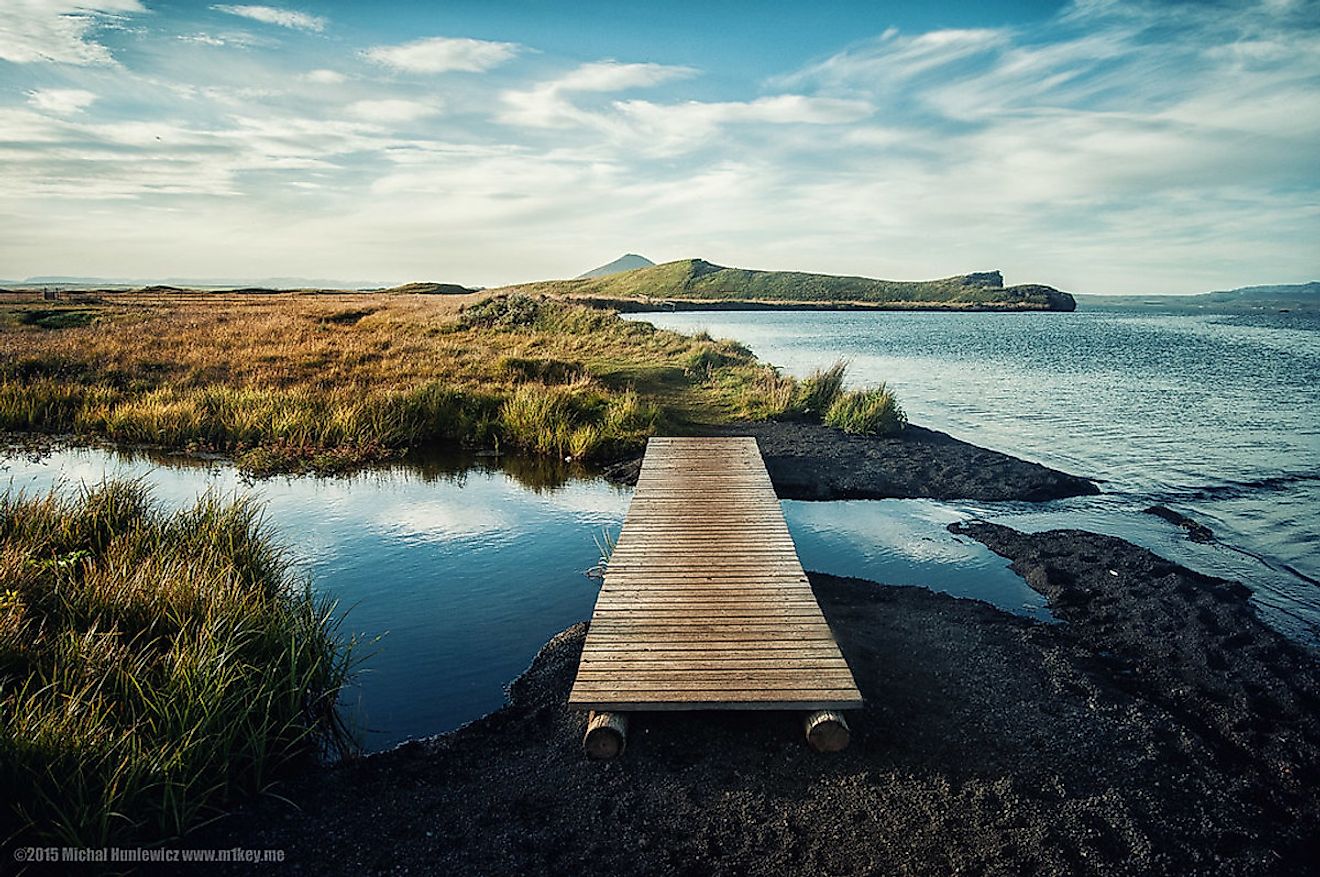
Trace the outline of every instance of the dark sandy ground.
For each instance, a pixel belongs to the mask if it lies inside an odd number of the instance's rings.
[[[755,436],[778,495],[784,499],[826,500],[849,499],[924,498],[941,500],[1008,501],[1042,501],[1101,492],[1093,481],[962,441],[941,432],[911,425],[897,438],[855,436],[832,427],[806,422],[777,421],[741,424],[708,430],[708,434]],[[641,456],[609,468],[605,476],[618,483],[635,484]]]
[[[458,731],[302,777],[276,790],[290,801],[268,798],[185,839],[179,845],[285,849],[284,871],[306,874],[559,874],[588,872],[631,874],[1294,874],[1314,872],[1320,861],[1316,661],[1257,621],[1240,586],[1188,572],[1122,540],[1071,531],[1029,535],[979,523],[959,529],[1009,557],[1068,623],[1048,625],[933,592],[812,574],[812,583],[867,701],[853,717],[853,744],[846,752],[824,756],[807,749],[796,713],[641,714],[634,717],[627,752],[613,763],[588,762],[579,751],[583,717],[565,707],[586,625],[556,635],[511,688],[509,706]]]

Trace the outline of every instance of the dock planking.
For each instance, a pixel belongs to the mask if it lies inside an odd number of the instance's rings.
[[[658,710],[740,709],[838,710],[861,707],[861,696],[806,578],[754,438],[652,438],[648,444],[636,490],[604,577],[568,703],[575,708],[615,712]]]

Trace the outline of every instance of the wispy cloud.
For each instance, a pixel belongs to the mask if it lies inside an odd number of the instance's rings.
[[[323,32],[328,22],[326,18],[301,12],[263,5],[241,5],[220,4],[210,7],[220,12],[286,28],[316,32]]]
[[[878,37],[845,50],[803,70],[773,78],[772,83],[779,87],[794,88],[807,83],[824,86],[853,86],[865,83],[871,88],[880,88],[901,83],[934,69],[981,56],[1011,45],[1012,33],[1005,29],[947,29],[909,36],[902,35],[897,29],[891,28]]]
[[[498,117],[506,123],[533,127],[559,127],[573,125],[591,125],[599,122],[598,117],[581,109],[573,103],[572,95],[584,93],[608,93],[655,86],[670,81],[690,78],[699,72],[687,66],[672,66],[653,63],[622,63],[610,60],[584,64],[556,78],[537,83],[529,87],[507,90],[502,96],[504,108]]]
[[[225,38],[201,32],[196,33],[178,35],[178,39],[185,42],[216,47],[224,46],[230,43]]]
[[[438,115],[444,108],[435,100],[420,101],[400,99],[359,100],[346,106],[346,112],[354,117],[373,122],[394,124],[410,122]]]
[[[40,111],[64,115],[80,112],[97,100],[97,94],[81,89],[40,89],[28,92],[28,103]]]
[[[413,73],[433,74],[453,71],[468,72],[483,72],[505,63],[519,53],[520,47],[516,43],[488,41],[467,38],[431,37],[401,44],[377,46],[365,50],[363,54],[368,60],[398,71]]]
[[[659,103],[643,100],[616,101],[611,108],[617,116],[616,134],[642,153],[660,156],[675,156],[693,150],[717,148],[722,139],[721,132],[729,126],[792,128],[798,126],[845,125],[862,120],[874,112],[874,106],[863,100],[781,94],[748,101]]]
[[[507,124],[537,128],[584,128],[593,130],[630,149],[652,155],[672,155],[716,144],[715,134],[723,126],[736,124],[801,125],[841,124],[859,121],[872,113],[873,107],[865,100],[778,93],[746,101],[685,101],[668,103],[639,99],[620,100],[612,97],[602,104],[598,96],[657,86],[694,77],[700,72],[687,66],[601,61],[582,65],[558,77],[524,88],[506,90],[502,96],[503,107],[496,118]],[[587,106],[584,97],[597,96],[595,104]]]
[[[117,17],[146,11],[138,0],[6,0],[4,12],[0,15],[0,60],[21,64],[45,62],[78,65],[109,65],[115,62],[110,50],[93,37],[99,26]]]
[[[692,101],[670,104],[661,104],[643,100],[620,101],[613,105],[617,110],[644,130],[667,138],[702,139],[711,136],[719,125],[743,123],[765,123],[777,125],[809,125],[842,124],[860,121],[873,113],[874,107],[865,100],[805,96],[794,94],[780,94],[747,101],[710,102]]]
[[[322,68],[310,71],[303,76],[304,80],[310,82],[323,85],[336,85],[345,82],[347,78],[343,73],[330,69]]]

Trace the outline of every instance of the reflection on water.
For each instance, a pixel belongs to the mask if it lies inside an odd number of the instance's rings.
[[[944,503],[919,500],[885,500],[881,501],[808,502],[784,501],[782,505],[805,569],[858,577],[890,584],[923,586],[955,596],[986,601],[1007,611],[1043,620],[1053,620],[1043,597],[1029,587],[1021,577],[1009,569],[1009,562],[986,549],[981,543],[949,533],[946,525],[969,517]]]
[[[187,505],[208,488],[249,492],[262,501],[283,542],[320,591],[334,596],[348,612],[345,628],[373,643],[354,687],[343,698],[350,720],[364,728],[367,748],[382,749],[407,738],[444,732],[502,705],[505,685],[526,667],[539,647],[554,633],[591,615],[597,584],[582,574],[599,559],[595,540],[603,526],[618,532],[631,494],[598,480],[574,478],[572,468],[509,458],[435,456],[346,478],[290,477],[247,482],[230,464],[171,454],[64,448],[39,458],[18,454],[0,460],[9,487],[30,493],[122,476],[147,480],[159,500],[172,505]],[[944,526],[966,515],[934,502],[784,503],[786,517],[806,568],[891,583],[923,585],[959,596],[983,599],[1011,612],[1049,620],[1043,601],[983,545],[949,535]]]
[[[572,479],[591,479],[591,474],[580,463],[566,462],[555,457],[535,457],[471,451],[459,448],[445,447],[412,452],[396,464],[383,466],[349,478],[357,480],[374,477],[382,472],[406,472],[410,478],[426,483],[442,481],[462,486],[472,473],[501,473],[534,492],[552,491],[565,485]],[[218,469],[229,465],[227,458],[218,455],[192,454],[159,449],[110,446],[110,450],[123,461],[144,460],[156,465],[180,469]],[[245,485],[254,485],[265,480],[239,475]],[[32,460],[40,460],[43,452],[33,451],[27,454]]]
[[[10,487],[31,493],[116,475],[147,480],[158,499],[172,505],[188,504],[208,488],[252,493],[263,502],[284,543],[319,591],[333,595],[348,612],[345,628],[371,641],[357,684],[343,699],[350,715],[366,727],[366,747],[379,750],[407,738],[446,731],[501,706],[505,685],[526,667],[537,650],[554,633],[589,616],[597,587],[581,573],[598,561],[593,537],[602,526],[619,527],[630,495],[598,480],[568,480],[565,470],[509,460],[434,459],[372,471],[350,478],[273,478],[247,484],[231,465],[170,455],[67,448],[38,459],[22,455],[5,458],[3,477]]]

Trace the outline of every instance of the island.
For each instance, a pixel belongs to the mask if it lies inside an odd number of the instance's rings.
[[[610,270],[614,264],[632,264],[621,259],[578,278],[517,284],[495,290],[570,297],[590,304],[626,312],[670,310],[746,310],[767,309],[1019,311],[1073,311],[1077,305],[1071,294],[1040,284],[1005,286],[1000,271],[979,272],[926,281],[897,281],[792,271],[771,271],[724,267],[696,257],[619,271]]]

